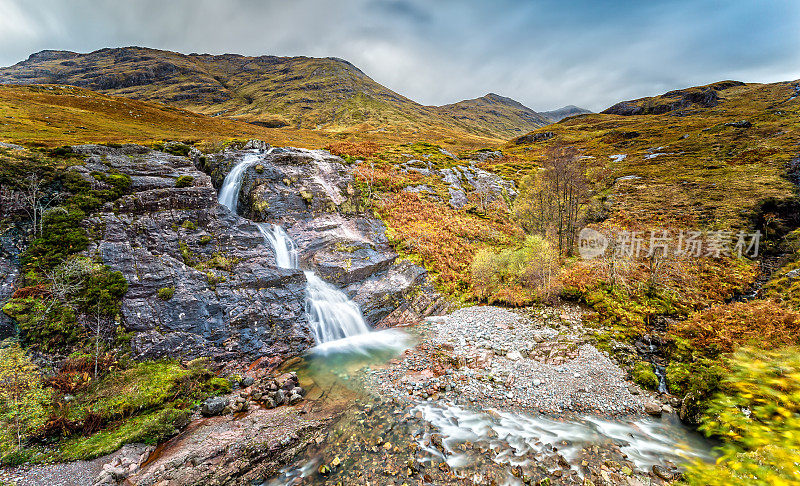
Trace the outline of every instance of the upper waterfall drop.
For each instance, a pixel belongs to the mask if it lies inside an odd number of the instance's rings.
[[[262,155],[254,152],[249,152],[244,156],[243,160],[234,166],[226,176],[220,189],[218,197],[218,202],[226,207],[234,213],[238,214],[237,210],[239,195],[241,188],[245,171],[252,165],[256,164]],[[263,155],[271,153],[274,149],[270,148]]]

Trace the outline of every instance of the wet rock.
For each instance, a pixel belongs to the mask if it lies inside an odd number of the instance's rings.
[[[660,465],[652,465],[651,471],[654,476],[663,480],[670,482],[675,481],[680,479],[682,475],[679,471],[673,470],[668,469]]]
[[[201,412],[205,417],[214,416],[222,414],[225,409],[229,404],[229,399],[226,397],[213,397],[205,400],[201,406]]]
[[[699,425],[700,423],[703,411],[698,399],[691,392],[683,398],[679,412],[679,416],[682,421],[690,425]]]
[[[650,415],[656,416],[660,416],[662,412],[662,405],[657,402],[653,400],[647,400],[644,404],[644,408],[646,413]]]

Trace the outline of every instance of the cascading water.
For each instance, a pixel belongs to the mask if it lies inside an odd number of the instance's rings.
[[[341,291],[323,280],[312,271],[304,271],[307,281],[306,292],[306,312],[311,329],[318,346],[318,350],[360,350],[370,347],[398,347],[403,345],[404,339],[398,333],[388,332],[373,333],[365,321],[357,304],[351,300]],[[256,223],[265,240],[274,250],[277,267],[293,269],[299,269],[299,259],[296,245],[281,226],[267,223]],[[239,195],[246,170],[262,157],[257,153],[248,153],[227,175],[220,190],[218,201],[236,214]]]
[[[241,162],[234,166],[224,180],[218,196],[218,202],[226,207],[235,214],[238,214],[237,210],[239,195],[241,188],[245,171],[251,166],[255,164],[260,158],[259,154],[255,153],[247,153]],[[271,147],[265,154],[271,153],[273,149]]]
[[[306,310],[312,330],[319,344],[371,332],[364,320],[359,307],[342,292],[324,281],[312,272],[306,271],[307,284],[306,291]]]
[[[265,240],[271,245],[275,252],[276,265],[281,268],[295,269],[299,268],[297,247],[281,226],[265,223],[255,223]]]

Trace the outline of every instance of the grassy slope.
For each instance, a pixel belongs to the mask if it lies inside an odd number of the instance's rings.
[[[413,136],[433,131],[508,139],[545,124],[547,120],[512,100],[501,103],[472,103],[467,117],[452,105],[441,107],[423,106],[380,85],[348,62],[333,58],[283,57],[270,56],[248,57],[233,55],[192,55],[135,47],[106,49],[86,54],[44,51],[12,67],[0,69],[0,83],[23,84],[33,83],[74,85],[114,95],[161,102],[200,113],[233,117],[270,126],[285,124],[300,128],[323,128],[333,131],[371,131],[394,130]]]
[[[789,160],[799,154],[800,130],[800,99],[790,99],[794,93],[793,83],[750,84],[719,91],[720,103],[712,108],[693,106],[685,110],[685,117],[671,114],[626,116],[607,114],[596,114],[574,117],[538,130],[533,133],[551,132],[556,135],[548,140],[518,144],[513,141],[506,146],[508,157],[491,168],[512,179],[519,179],[537,165],[546,147],[556,143],[574,144],[587,156],[590,169],[601,177],[610,207],[612,221],[640,223],[646,225],[671,224],[682,226],[697,225],[710,228],[746,227],[755,215],[761,202],[771,197],[782,198],[790,197],[796,188],[785,178],[785,168]],[[754,125],[750,128],[735,128],[724,124],[746,119]],[[637,176],[642,179],[614,182],[618,177]],[[609,156],[625,153],[625,159],[616,161]],[[653,103],[651,98],[640,103]],[[657,153],[665,154],[648,158]]]
[[[219,142],[231,139],[260,138],[272,144],[316,148],[324,147],[333,140],[369,140],[381,143],[392,143],[404,140],[401,135],[393,132],[382,132],[358,134],[332,133],[327,131],[286,128],[268,128],[221,117],[211,117],[155,103],[99,94],[85,89],[67,86],[40,85],[26,86],[0,85],[0,141],[53,147],[62,145],[95,142],[150,142],[156,140],[195,140],[209,142]],[[499,141],[476,136],[454,137],[435,132],[419,133],[419,138],[434,141],[453,150],[472,149]]]

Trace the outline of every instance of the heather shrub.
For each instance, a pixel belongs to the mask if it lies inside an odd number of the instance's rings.
[[[557,293],[559,257],[557,253],[544,238],[530,234],[520,248],[503,250],[498,252],[487,249],[479,251],[475,256],[470,267],[473,287],[478,297],[491,303],[504,303],[512,305],[525,305],[534,301],[547,300]]]

